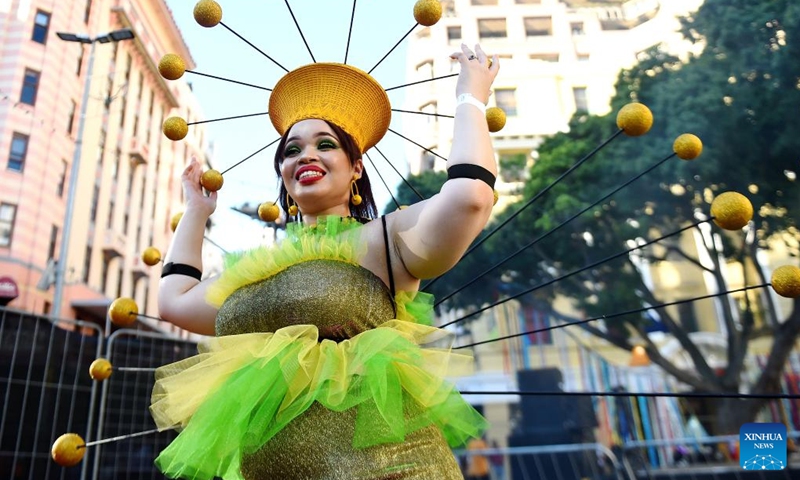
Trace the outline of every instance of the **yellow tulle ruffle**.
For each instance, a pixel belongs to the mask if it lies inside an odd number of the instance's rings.
[[[317,225],[307,226],[294,223],[287,226],[287,237],[277,245],[262,247],[240,253],[229,254],[226,258],[226,264],[223,273],[207,290],[206,299],[210,305],[220,307],[231,294],[242,287],[270,277],[298,263],[315,260],[334,260],[356,265],[366,251],[366,244],[361,239],[361,224],[354,219],[330,216],[319,218]]]
[[[312,325],[289,326],[272,333],[255,333],[211,338],[199,345],[199,355],[159,368],[156,373],[156,382],[152,397],[151,412],[159,430],[185,426],[199,407],[211,396],[238,370],[256,363],[265,363],[276,358],[282,358],[281,365],[288,388],[275,417],[295,416],[300,413],[297,407],[308,406],[311,401],[318,400],[329,408],[336,410],[354,387],[368,362],[377,355],[385,353],[384,348],[387,344],[401,340],[417,345],[424,343],[441,342],[448,334],[438,328],[393,319],[377,328],[338,343],[330,340],[319,341],[317,328]],[[403,389],[423,408],[430,408],[443,401],[453,388],[445,377],[469,374],[472,369],[472,356],[454,353],[448,348],[416,348],[397,349],[391,353]],[[326,384],[324,398],[308,398],[323,389]]]

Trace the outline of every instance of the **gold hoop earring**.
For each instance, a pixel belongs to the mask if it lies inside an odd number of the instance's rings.
[[[354,174],[351,184],[351,203],[357,206],[362,203],[362,197],[360,196],[356,182],[359,178]]]
[[[294,204],[292,199],[287,192],[286,196],[287,202],[287,207],[288,205],[287,211],[290,216],[296,216],[298,213],[298,208],[296,204]]]

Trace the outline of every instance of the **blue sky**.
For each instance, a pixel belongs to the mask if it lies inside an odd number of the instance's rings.
[[[207,28],[199,26],[193,19],[194,0],[167,0],[196,64],[196,71],[269,88],[273,87],[284,71],[222,26]],[[274,150],[273,146],[225,174],[225,184],[220,192],[217,210],[213,217],[217,227],[210,237],[228,250],[250,247],[258,238],[258,223],[230,210],[230,206],[274,200],[276,195],[276,178],[271,166]],[[223,22],[289,70],[313,62],[284,1],[218,0],[223,9]],[[413,16],[414,0],[361,0],[356,3],[355,17],[347,63],[369,71],[415,23]],[[340,62],[344,60],[353,0],[290,0],[289,4],[317,61]],[[214,166],[222,172],[278,137],[267,116],[208,123],[209,136],[215,144]],[[207,119],[266,112],[269,92],[253,88],[187,74]],[[406,40],[373,71],[373,76],[386,88],[405,83]],[[389,134],[378,146],[401,171],[406,169],[402,142]],[[377,176],[371,178],[380,208],[391,199]],[[394,108],[402,108],[403,88],[389,93]],[[397,175],[390,171],[383,176],[395,186],[399,181]],[[401,129],[399,114],[395,114],[392,123],[394,129]]]

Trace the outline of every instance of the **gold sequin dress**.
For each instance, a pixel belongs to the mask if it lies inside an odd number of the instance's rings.
[[[400,292],[394,299],[383,281],[357,263],[365,252],[357,223],[330,216],[313,228],[296,226],[276,249],[259,249],[234,258],[209,293],[209,301],[220,306],[216,324],[217,336],[199,346],[200,354],[157,370],[151,411],[159,428],[181,428],[181,433],[155,461],[164,474],[174,478],[243,480],[282,479],[462,479],[450,449],[481,433],[486,422],[443,377],[468,371],[472,359],[451,352],[445,344],[448,334],[427,324],[432,312],[430,296]]]

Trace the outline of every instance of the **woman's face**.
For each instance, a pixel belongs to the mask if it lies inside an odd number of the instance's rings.
[[[326,122],[318,119],[310,119],[296,123],[289,131],[283,153],[284,160],[281,166],[281,175],[286,189],[304,214],[330,214],[349,215],[350,184],[354,175],[360,177],[363,166],[360,158],[351,163],[339,140]]]

